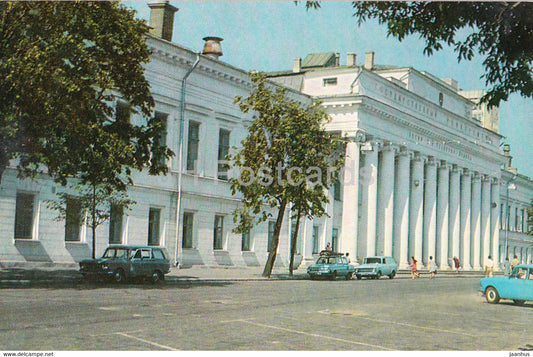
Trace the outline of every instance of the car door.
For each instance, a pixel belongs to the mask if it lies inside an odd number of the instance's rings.
[[[510,299],[519,300],[527,300],[531,298],[531,292],[533,281],[528,279],[528,269],[524,267],[516,267],[509,278],[505,280],[505,284],[502,288],[500,294],[501,297]]]
[[[146,276],[151,274],[150,268],[152,264],[151,253],[151,249],[147,248],[139,248],[135,253],[132,259],[132,272],[134,276]]]

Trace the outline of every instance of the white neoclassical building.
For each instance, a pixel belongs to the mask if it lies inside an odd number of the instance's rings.
[[[457,82],[451,79],[439,79],[428,73],[411,68],[375,65],[373,52],[367,52],[364,65],[357,65],[355,53],[348,53],[346,65],[340,65],[340,55],[332,52],[308,55],[304,60],[296,59],[292,71],[271,73],[272,80],[318,98],[332,119],[327,128],[351,138],[346,149],[346,162],[341,196],[336,204],[342,207],[339,249],[359,258],[375,254],[392,255],[399,261],[400,267],[407,268],[411,256],[425,265],[431,255],[441,269],[449,269],[452,257],[459,257],[464,270],[481,269],[489,255],[498,260],[503,257],[501,236],[502,202],[502,183],[508,183],[508,172],[502,169],[507,160],[502,154],[498,129],[498,113],[476,105],[470,100],[483,95],[478,91],[468,92],[460,91]],[[511,215],[524,211],[533,193],[530,179],[522,177],[514,181],[520,183],[523,195],[511,210]],[[519,233],[516,237],[524,262],[531,254],[531,239]],[[525,222],[523,212],[518,221]]]
[[[516,254],[523,261],[532,259],[532,236],[527,235],[527,210],[533,196],[533,182],[511,168],[510,153],[501,149],[497,113],[475,105],[469,98],[481,95],[477,92],[461,92],[454,80],[441,80],[417,69],[375,65],[373,53],[368,53],[364,65],[358,65],[356,55],[348,53],[346,65],[341,65],[339,54],[312,54],[304,60],[296,60],[292,71],[270,73],[271,80],[288,88],[291,98],[305,104],[319,98],[332,119],[327,128],[351,138],[346,147],[346,167],[339,183],[329,191],[328,217],[305,221],[301,226],[297,247],[297,262],[309,263],[330,242],[336,251],[349,252],[353,259],[376,254],[394,255],[405,269],[410,256],[425,264],[429,256],[434,256],[441,269],[447,269],[453,256],[459,257],[465,269],[481,269],[489,254],[497,261]],[[184,266],[199,264],[209,266],[263,266],[268,254],[268,243],[273,233],[274,221],[267,221],[243,235],[233,233],[233,211],[240,205],[240,198],[230,194],[226,167],[218,162],[246,136],[251,114],[243,114],[234,103],[235,96],[247,97],[252,87],[247,72],[221,61],[221,38],[207,37],[203,55],[172,42],[172,22],[176,8],[163,2],[150,5],[152,33],[147,40],[153,55],[145,70],[155,101],[155,114],[166,122],[166,144],[178,155],[168,162],[170,173],[165,176],[151,177],[144,173],[134,173],[134,185],[127,189],[131,199],[137,202],[131,211],[111,210],[111,221],[97,228],[97,256],[110,244],[146,244],[166,247],[172,259]],[[57,186],[45,174],[34,180],[18,180],[14,161],[0,182],[0,265],[35,263],[72,264],[91,255],[92,237],[83,222],[73,229],[73,222],[55,221],[57,213],[49,210],[45,204],[64,188]],[[288,211],[282,228],[277,263],[286,267],[289,257],[289,237],[293,226]],[[145,118],[131,117],[133,122],[143,122]]]

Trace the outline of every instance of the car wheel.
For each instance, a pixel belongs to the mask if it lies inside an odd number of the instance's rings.
[[[485,292],[487,302],[492,304],[496,304],[500,301],[500,297],[498,292],[495,288],[491,286],[492,287],[488,287]]]
[[[362,276],[360,275],[356,275],[357,280],[361,280],[362,278]]]
[[[116,283],[123,283],[125,280],[125,274],[123,270],[121,269],[119,269],[115,271],[113,275],[113,278]]]
[[[513,300],[515,305],[521,306],[525,304],[525,300]]]
[[[347,280],[351,280],[352,278],[353,274],[354,273],[350,272],[348,273],[347,273],[345,277],[346,279]]]
[[[164,280],[164,276],[160,271],[156,270],[157,271],[154,271],[151,277],[152,284],[153,283],[158,283]]]
[[[390,279],[393,279],[395,277],[396,273],[397,272],[393,271],[392,272],[389,276]]]
[[[380,271],[378,271],[376,277],[376,279],[380,279],[382,275],[382,272]]]

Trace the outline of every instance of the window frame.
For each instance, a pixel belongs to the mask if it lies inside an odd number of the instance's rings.
[[[220,215],[216,214],[214,220],[213,241],[213,250],[224,250],[224,215]]]
[[[194,121],[189,121],[188,133],[187,140],[187,151],[186,166],[186,170],[190,172],[196,172],[197,168],[197,163],[199,156],[199,151],[200,133],[201,123]],[[197,132],[193,133],[192,131],[194,127]],[[197,134],[193,136],[192,134]]]
[[[148,239],[147,246],[160,246],[161,242],[161,217],[162,209],[157,207],[149,207],[148,224]],[[152,213],[157,213],[156,217],[153,216]],[[155,219],[157,216],[157,220]]]
[[[36,194],[31,192],[18,191],[16,192],[15,207],[15,211],[14,230],[13,235],[15,240],[34,240],[35,217],[36,211]],[[19,197],[21,198],[24,196],[29,199],[25,202],[31,203],[31,207],[19,207]],[[29,218],[29,222],[24,221]],[[24,220],[21,223],[20,220]],[[25,234],[18,234],[23,233]]]
[[[192,249],[194,245],[194,237],[193,233],[194,225],[194,212],[183,212],[182,229],[182,249]]]

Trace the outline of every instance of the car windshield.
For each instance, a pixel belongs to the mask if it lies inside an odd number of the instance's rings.
[[[104,252],[103,258],[128,258],[128,249],[122,248],[108,248],[105,253]]]
[[[335,264],[336,260],[336,258],[334,257],[321,257],[317,260],[317,264]]]
[[[370,264],[381,263],[381,258],[365,258],[364,261],[365,264]]]

